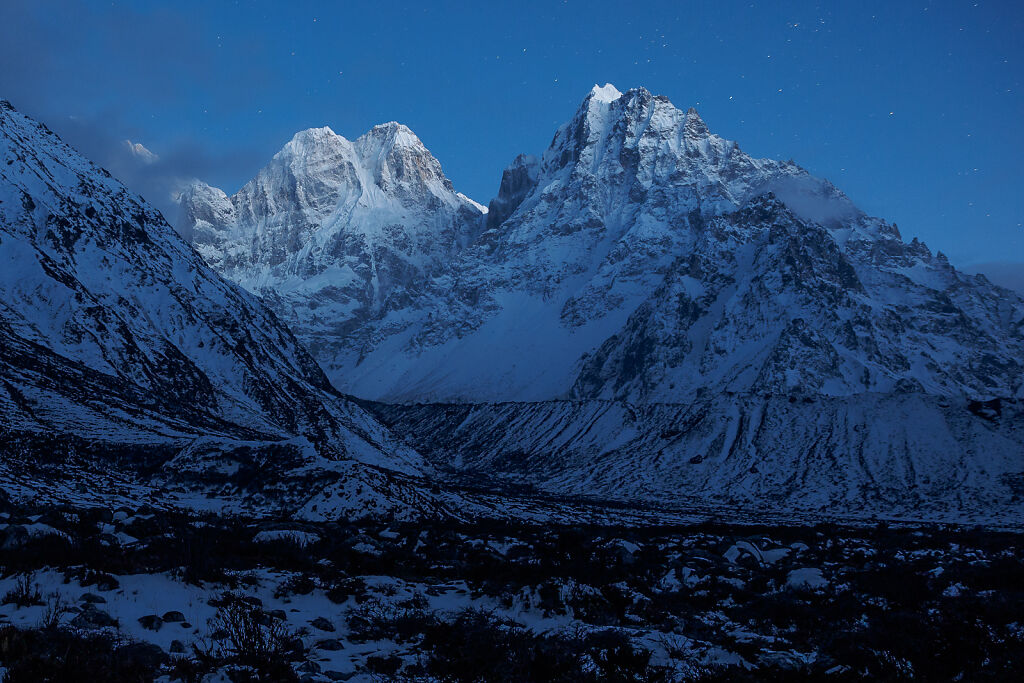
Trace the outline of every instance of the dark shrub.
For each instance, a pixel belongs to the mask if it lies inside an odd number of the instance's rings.
[[[286,597],[292,595],[306,595],[312,592],[316,587],[316,582],[313,576],[306,573],[300,573],[292,576],[278,586],[275,591],[274,596],[278,598]]]
[[[402,665],[403,660],[399,657],[394,655],[386,656],[378,656],[374,655],[367,658],[366,667],[368,671],[388,677],[394,677],[398,672]]]
[[[36,629],[21,630],[8,626],[0,630],[0,661],[7,670],[4,683],[92,683],[99,681],[114,683],[140,683],[152,681],[166,657],[153,646],[133,643],[123,644],[108,635],[92,633],[83,635],[63,629],[40,630]]]
[[[421,647],[426,653],[425,670],[440,681],[463,682],[501,682],[528,681],[563,682],[632,682],[669,680],[665,672],[649,665],[650,652],[633,648],[627,636],[619,632],[609,631],[580,636],[567,634],[539,635],[516,623],[484,611],[468,610],[459,613],[451,623],[438,621],[426,631]]]
[[[281,620],[269,618],[262,608],[243,599],[231,599],[220,609],[210,623],[211,632],[218,634],[217,642],[205,650],[196,650],[200,661],[216,666],[235,665],[251,668],[257,676],[254,680],[281,681],[298,680],[291,662],[301,662],[307,657],[302,642]]]
[[[358,606],[349,610],[346,616],[351,640],[362,641],[389,639],[398,642],[407,642],[417,638],[434,622],[434,616],[425,612],[426,600],[422,595],[415,595],[407,600],[395,602],[372,599],[367,600]]]
[[[19,575],[16,581],[14,587],[7,592],[3,597],[2,604],[14,604],[20,607],[25,607],[44,604],[38,586],[34,581],[34,575],[30,573]]]
[[[349,597],[355,597],[357,602],[361,602],[366,598],[367,592],[367,587],[365,581],[358,577],[344,578],[334,583],[326,592],[328,599],[337,604],[341,604],[347,601]]]

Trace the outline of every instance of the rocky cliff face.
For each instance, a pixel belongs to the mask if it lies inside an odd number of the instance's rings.
[[[21,115],[5,102],[0,105],[0,340],[0,428],[7,444],[17,435],[70,436],[84,443],[145,444],[171,452],[199,438],[257,442],[302,441],[324,456],[357,459],[384,466],[413,467],[418,456],[397,444],[380,424],[338,393],[288,329],[255,297],[217,275],[159,214],[103,170],[90,163],[43,126]],[[211,226],[218,216],[205,213]]]
[[[1021,337],[1022,309],[1020,298],[974,277],[962,274],[919,243],[903,244],[894,226],[862,216],[832,228],[800,217],[772,194],[756,197],[737,211],[702,222],[693,231],[691,247],[674,262],[663,280],[630,316],[624,327],[585,358],[573,387],[573,396],[615,398],[636,401],[678,401],[681,397],[718,391],[840,395],[894,391],[983,398],[1020,396],[1023,349]]]
[[[533,189],[537,181],[539,166],[539,160],[533,156],[520,154],[503,173],[497,196],[489,202],[486,222],[486,226],[488,230],[494,229],[500,226],[506,219],[512,215],[526,197]]]

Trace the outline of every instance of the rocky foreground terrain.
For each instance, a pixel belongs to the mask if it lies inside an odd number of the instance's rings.
[[[673,526],[362,521],[307,522],[168,513],[152,508],[97,510],[5,505],[0,513],[0,663],[7,681],[484,681],[1013,680],[1022,674],[1024,639],[1021,547],[1015,534],[947,527],[737,526],[712,522]]]

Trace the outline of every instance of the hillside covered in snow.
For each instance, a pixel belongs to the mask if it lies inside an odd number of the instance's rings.
[[[147,486],[157,482],[243,499],[251,489],[272,509],[275,497],[294,507],[349,483],[363,493],[338,505],[389,505],[394,476],[422,475],[423,459],[361,408],[337,391],[288,328],[257,298],[215,273],[157,212],[50,132],[3,101],[0,105],[0,349],[0,480],[6,495],[101,500],[134,478]]]

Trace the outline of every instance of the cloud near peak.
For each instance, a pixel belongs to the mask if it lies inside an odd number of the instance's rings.
[[[126,138],[123,142],[129,153],[140,162],[148,165],[149,164],[155,163],[159,160],[159,156],[155,154],[148,149],[141,143],[134,143]]]

